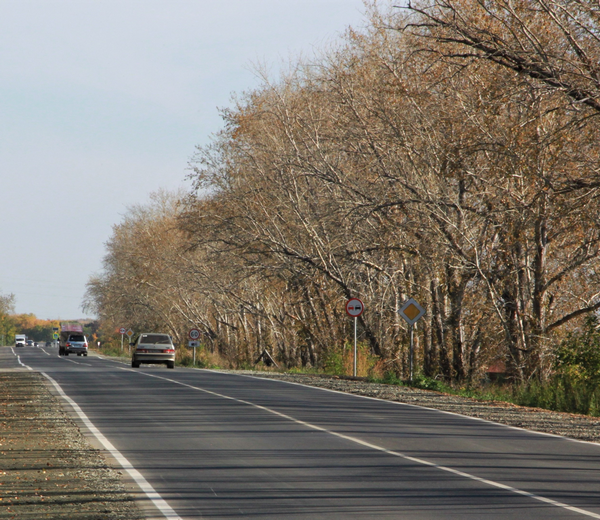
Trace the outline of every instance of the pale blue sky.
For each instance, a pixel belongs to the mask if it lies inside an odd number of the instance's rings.
[[[258,85],[251,63],[266,63],[274,73],[290,58],[301,54],[308,57],[337,39],[349,25],[361,27],[364,9],[360,0],[0,0],[0,172],[1,216],[0,293],[15,293],[17,313],[31,312],[42,318],[74,319],[85,316],[80,306],[89,275],[100,271],[105,243],[129,205],[147,201],[150,193],[162,188],[174,190],[185,186],[186,167],[196,145],[205,143],[221,126],[217,108],[229,106],[232,94]]]

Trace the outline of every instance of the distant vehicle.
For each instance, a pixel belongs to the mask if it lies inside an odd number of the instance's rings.
[[[131,366],[138,369],[141,363],[150,364],[166,364],[167,368],[173,369],[175,365],[175,349],[170,336],[168,334],[156,333],[142,333],[135,343],[131,343],[131,346],[135,346],[132,356]]]
[[[33,340],[27,340],[26,342],[27,346],[34,346],[34,344]]]
[[[52,346],[52,342],[48,341],[46,341],[45,346],[46,347],[50,347]]]
[[[79,356],[88,356],[88,344],[87,339],[83,333],[83,329],[81,323],[72,323],[66,322],[61,324],[61,330],[59,340],[59,355],[63,355],[67,356],[71,353],[75,353]]]
[[[15,336],[15,346],[18,347],[25,347],[27,339],[25,334],[18,334],[16,335]]]

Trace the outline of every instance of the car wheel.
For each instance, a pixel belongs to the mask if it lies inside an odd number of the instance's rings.
[[[86,353],[83,354],[85,358],[86,357],[89,355]]]
[[[174,369],[175,363],[174,365],[174,361],[167,361],[167,368],[172,369]]]
[[[81,353],[77,353],[77,356],[81,356]]]
[[[139,368],[140,366],[140,362],[136,361],[134,361],[132,360],[131,366],[134,368]]]

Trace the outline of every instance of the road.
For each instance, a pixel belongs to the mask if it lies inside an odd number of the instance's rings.
[[[19,362],[52,378],[94,426],[143,478],[172,511],[172,517],[186,519],[262,518],[273,519],[539,519],[600,519],[600,446],[526,431],[443,412],[271,380],[204,370],[144,366],[135,370],[121,362],[97,357],[59,357],[55,348],[14,348],[14,366]]]

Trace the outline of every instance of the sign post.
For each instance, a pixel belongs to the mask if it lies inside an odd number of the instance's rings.
[[[122,326],[119,330],[119,332],[121,335],[121,351],[123,351],[123,342],[124,334],[126,333],[126,329],[123,327]]]
[[[195,367],[196,359],[196,348],[200,345],[199,341],[197,341],[200,336],[200,332],[198,329],[194,328],[189,331],[188,335],[190,339],[191,340],[187,343],[189,347],[193,348],[193,364]]]
[[[128,329],[126,333],[126,334],[128,337],[128,352],[130,355],[131,347],[130,342],[132,337],[134,333],[131,329]]]
[[[425,311],[421,305],[414,299],[411,298],[406,301],[398,311],[401,317],[406,321],[409,326],[410,340],[409,363],[409,379],[412,384],[413,378],[413,340],[414,336],[413,329],[414,324],[425,314]]]
[[[357,318],[363,313],[364,309],[364,305],[360,299],[356,298],[352,298],[346,302],[346,311],[348,315],[354,318],[354,351],[353,370],[353,374],[355,378],[357,375]]]

